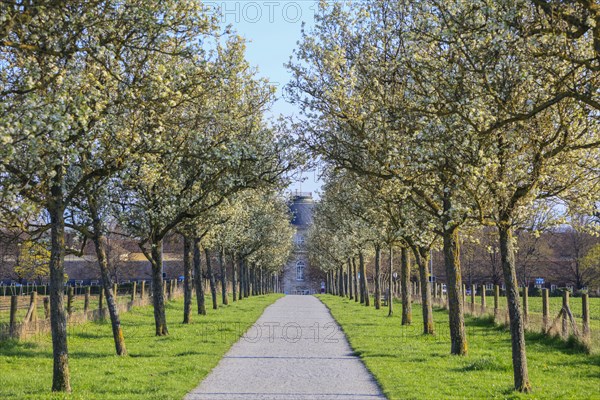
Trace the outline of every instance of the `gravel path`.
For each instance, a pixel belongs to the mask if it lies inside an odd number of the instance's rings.
[[[208,399],[239,400],[288,400],[313,399],[317,400],[350,399],[385,399],[375,381],[358,357],[354,356],[345,336],[325,306],[314,296],[290,296],[282,298],[267,308],[256,323],[230,350],[200,385],[185,397],[189,400]]]

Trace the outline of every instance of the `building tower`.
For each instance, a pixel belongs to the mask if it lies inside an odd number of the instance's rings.
[[[318,270],[311,270],[306,247],[306,240],[309,229],[312,223],[312,211],[315,203],[312,197],[312,193],[307,193],[295,192],[292,197],[290,208],[292,215],[292,224],[296,230],[294,237],[294,250],[290,259],[284,268],[282,289],[285,294],[311,294],[318,293],[320,289],[322,277]]]

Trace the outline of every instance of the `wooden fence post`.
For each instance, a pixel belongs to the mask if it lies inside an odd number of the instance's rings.
[[[481,287],[481,312],[483,315],[486,311],[486,288],[485,284],[482,284]]]
[[[143,300],[145,295],[145,281],[142,281],[141,286],[140,295],[140,299]]]
[[[567,338],[569,334],[568,318],[567,311],[569,308],[569,302],[570,292],[566,289],[563,294],[562,311],[562,334],[563,338]]]
[[[523,320],[525,328],[527,328],[529,320],[528,297],[528,286],[524,286],[523,291]]]
[[[548,333],[549,329],[550,329],[549,322],[549,312],[550,314],[549,305],[549,289],[545,288],[543,289],[542,290],[542,306],[543,316],[542,325],[543,323],[542,329],[544,333]]]
[[[67,290],[67,314],[70,316],[72,314],[73,310],[73,304],[74,290],[72,286],[69,286]]]
[[[43,302],[44,307],[44,311],[45,319],[49,319],[50,315],[50,306],[49,297],[47,296],[45,296]]]
[[[87,286],[85,291],[84,304],[84,314],[88,315],[87,314],[87,313],[89,309],[89,302],[90,298],[91,288],[90,286]]]
[[[494,319],[496,323],[497,321],[497,320],[499,317],[499,297],[500,289],[499,285],[494,285]]]
[[[583,327],[582,325],[583,336],[586,340],[590,338],[590,322],[589,305],[589,301],[588,294],[586,293],[582,295],[582,311]]]
[[[134,301],[136,296],[137,287],[137,283],[134,281],[132,284],[132,290],[131,297],[131,301]]]
[[[163,281],[163,296],[166,297],[167,297],[167,281],[165,281],[167,280]]]
[[[475,309],[475,302],[476,290],[476,286],[477,285],[473,284],[471,286],[471,313],[473,313],[474,315]]]
[[[463,307],[466,306],[466,284],[462,284],[462,295]]]
[[[118,285],[119,284],[115,283],[113,285],[113,293],[115,304],[119,303],[118,302]]]
[[[11,295],[10,312],[9,333],[12,338],[16,337],[16,316],[18,308],[18,296],[16,295]]]
[[[31,294],[29,309],[28,310],[24,321],[27,322],[33,322],[37,321],[37,292],[33,291]]]

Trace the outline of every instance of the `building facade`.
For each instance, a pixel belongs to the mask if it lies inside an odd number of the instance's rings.
[[[306,241],[309,229],[312,223],[312,211],[315,204],[311,193],[301,193],[295,192],[290,203],[290,208],[292,215],[292,224],[295,228],[294,241],[294,251],[291,258],[284,267],[282,278],[282,289],[285,294],[314,294],[320,291],[323,278],[319,270],[315,268],[311,268],[306,245]]]

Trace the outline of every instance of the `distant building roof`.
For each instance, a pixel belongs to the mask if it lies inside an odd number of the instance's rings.
[[[314,201],[312,197],[312,193],[307,193],[295,192],[292,197],[292,200],[290,204],[290,209],[292,213],[292,218],[291,223],[296,226],[302,226],[304,227],[310,225],[312,222],[312,210],[314,206]]]

